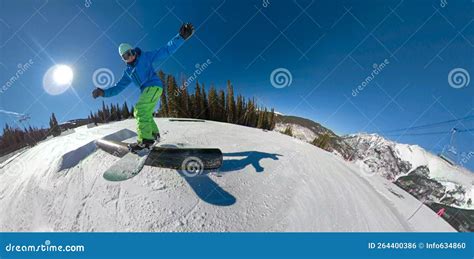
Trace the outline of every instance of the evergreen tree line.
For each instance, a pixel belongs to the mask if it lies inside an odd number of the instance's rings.
[[[331,151],[330,144],[331,140],[331,136],[327,133],[324,133],[324,134],[317,136],[312,142],[312,144],[322,149],[329,151]]]
[[[91,111],[88,117],[89,122],[94,124],[101,123],[105,123],[113,121],[119,121],[123,119],[127,119],[133,117],[133,105],[130,110],[126,102],[121,106],[118,104],[110,104],[109,106],[105,105],[103,100],[102,106],[99,110],[94,113]]]
[[[235,97],[233,87],[230,81],[227,82],[226,92],[222,89],[216,89],[213,85],[207,92],[204,85],[197,82],[193,91],[190,94],[187,88],[183,88],[178,86],[175,78],[171,75],[166,75],[161,70],[158,74],[163,82],[163,92],[160,107],[154,116],[165,117],[177,117],[201,119],[218,121],[237,124],[252,127],[271,130],[275,127],[275,116],[274,109],[269,110],[268,108],[258,106],[254,98],[245,98],[240,94]],[[49,122],[49,129],[30,127],[26,128],[12,127],[6,124],[3,130],[3,134],[0,138],[0,156],[14,151],[24,147],[36,145],[40,141],[46,139],[48,135],[59,136],[63,130],[67,129],[67,125],[60,125],[54,113],[52,113]],[[120,106],[119,104],[113,104],[107,105],[102,101],[102,107],[95,112],[91,111],[86,122],[95,124],[121,120],[133,117],[133,105],[130,109],[126,102]]]
[[[161,104],[156,116],[161,117],[177,117],[201,119],[218,121],[271,130],[275,127],[275,116],[274,109],[269,110],[263,107],[259,107],[254,98],[245,99],[241,94],[235,97],[233,87],[230,81],[228,81],[226,91],[222,89],[218,90],[212,85],[207,92],[203,83],[196,82],[194,90],[188,91],[188,87],[179,87],[173,75],[167,75],[161,71],[158,74],[162,81],[164,90],[161,99]]]
[[[7,154],[27,146],[33,146],[51,135],[55,137],[61,135],[62,131],[67,129],[70,125],[60,125],[54,113],[53,112],[49,120],[49,129],[38,128],[30,126],[25,128],[13,127],[6,123],[3,129],[3,133],[0,137],[0,156]],[[86,123],[105,123],[129,118],[133,116],[133,106],[130,110],[126,102],[121,106],[117,104],[111,104],[107,107],[103,101],[101,109],[94,113],[91,112]]]
[[[3,134],[0,138],[0,156],[2,156],[9,153],[27,146],[31,146],[36,145],[39,141],[44,140],[47,136],[49,129],[38,128],[30,126],[27,129],[26,127],[22,129],[18,127],[13,127],[7,124],[6,123],[3,129]]]

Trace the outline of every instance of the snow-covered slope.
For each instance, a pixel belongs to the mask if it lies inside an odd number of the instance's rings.
[[[308,128],[297,124],[289,123],[277,123],[275,126],[274,131],[283,132],[284,132],[287,127],[291,127],[293,133],[293,137],[306,142],[310,142],[315,139],[318,135],[313,131],[309,129]]]
[[[279,133],[218,122],[171,122],[166,119],[156,119],[164,137],[161,145],[186,146],[207,146],[220,148],[224,154],[224,163],[219,175],[185,178],[175,170],[150,167],[146,166],[140,174],[130,180],[122,182],[108,182],[101,175],[117,158],[95,148],[94,140],[105,136],[133,142],[135,123],[132,119],[91,128],[80,127],[72,134],[51,139],[25,151],[4,166],[0,172],[0,231],[455,231],[449,225],[428,208],[420,205],[418,201],[389,182],[385,183],[380,179],[369,179],[353,164],[304,142]]]
[[[437,156],[416,145],[401,144],[386,139],[376,134],[359,134],[348,136],[346,140],[349,143],[357,150],[354,156],[354,158],[361,167],[365,167],[368,172],[372,172],[383,176],[388,179],[410,188],[403,180],[407,175],[425,178],[434,186],[416,186],[417,197],[422,192],[428,188],[436,188],[434,195],[432,189],[421,198],[442,203],[455,207],[469,209],[474,209],[474,207],[468,203],[469,199],[474,200],[474,174],[466,169],[458,166],[453,166]],[[437,183],[442,184],[437,187]]]
[[[330,152],[341,157],[345,158],[347,160],[353,152],[352,151],[352,147],[347,144],[342,138],[329,129],[316,122],[305,118],[294,116],[278,115],[280,116],[276,116],[276,121],[274,131],[283,133],[288,127],[291,128],[292,136],[300,140],[304,141],[308,143],[312,143],[314,139],[324,135],[329,135],[329,141],[325,149]]]

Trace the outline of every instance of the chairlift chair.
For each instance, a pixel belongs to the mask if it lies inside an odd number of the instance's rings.
[[[439,157],[451,165],[455,166],[456,164],[454,160],[448,156],[448,153],[453,154],[455,158],[456,157],[458,156],[457,151],[455,147],[454,146],[454,141],[457,130],[456,128],[452,128],[451,131],[451,135],[449,145],[448,145],[444,147],[443,148],[442,152],[438,154]]]

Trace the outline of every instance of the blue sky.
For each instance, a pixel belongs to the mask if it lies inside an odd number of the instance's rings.
[[[211,63],[197,78],[208,87],[212,84],[223,88],[227,79],[232,81],[236,91],[248,97],[255,96],[262,105],[273,107],[281,113],[306,117],[319,122],[340,134],[359,132],[378,132],[459,118],[474,114],[474,82],[459,88],[452,87],[448,81],[449,72],[461,67],[470,77],[474,72],[474,4],[471,0],[363,1],[270,1],[255,0],[233,1],[227,0],[205,1],[109,1],[87,0],[63,1],[0,1],[0,83],[4,86],[19,69],[18,64],[32,63],[8,88],[0,93],[0,110],[31,114],[30,125],[46,126],[51,112],[55,112],[60,121],[84,117],[101,105],[102,99],[93,100],[90,93],[94,87],[92,76],[99,68],[109,69],[117,80],[125,67],[117,53],[118,43],[127,42],[146,50],[160,47],[176,34],[182,21],[192,22],[197,28],[196,34],[171,58],[157,65],[166,72],[184,78],[193,74],[197,64],[203,64],[209,59]],[[71,89],[59,95],[48,95],[42,87],[43,75],[54,64],[69,64],[75,73]],[[411,136],[400,134],[389,138],[397,141],[420,145],[436,153],[448,144],[448,135]],[[281,88],[273,87],[269,76],[277,68],[286,68],[292,75],[291,85]],[[474,152],[474,131],[457,134],[455,145],[460,152]],[[104,101],[133,104],[139,95],[136,88],[132,85],[119,96]],[[474,128],[474,119],[416,132],[448,131],[453,127],[464,129]],[[385,66],[354,96],[353,91],[373,73],[374,66],[385,62]],[[10,115],[0,114],[0,125],[17,121]],[[472,158],[467,165],[472,171],[474,162]]]

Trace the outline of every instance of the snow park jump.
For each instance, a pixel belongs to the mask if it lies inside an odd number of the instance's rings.
[[[328,258],[473,258],[474,206],[474,127],[473,84],[474,3],[470,0],[385,0],[285,1],[263,0],[242,1],[232,0],[173,1],[121,0],[109,1],[87,0],[2,0],[0,8],[0,259],[7,258]]]

